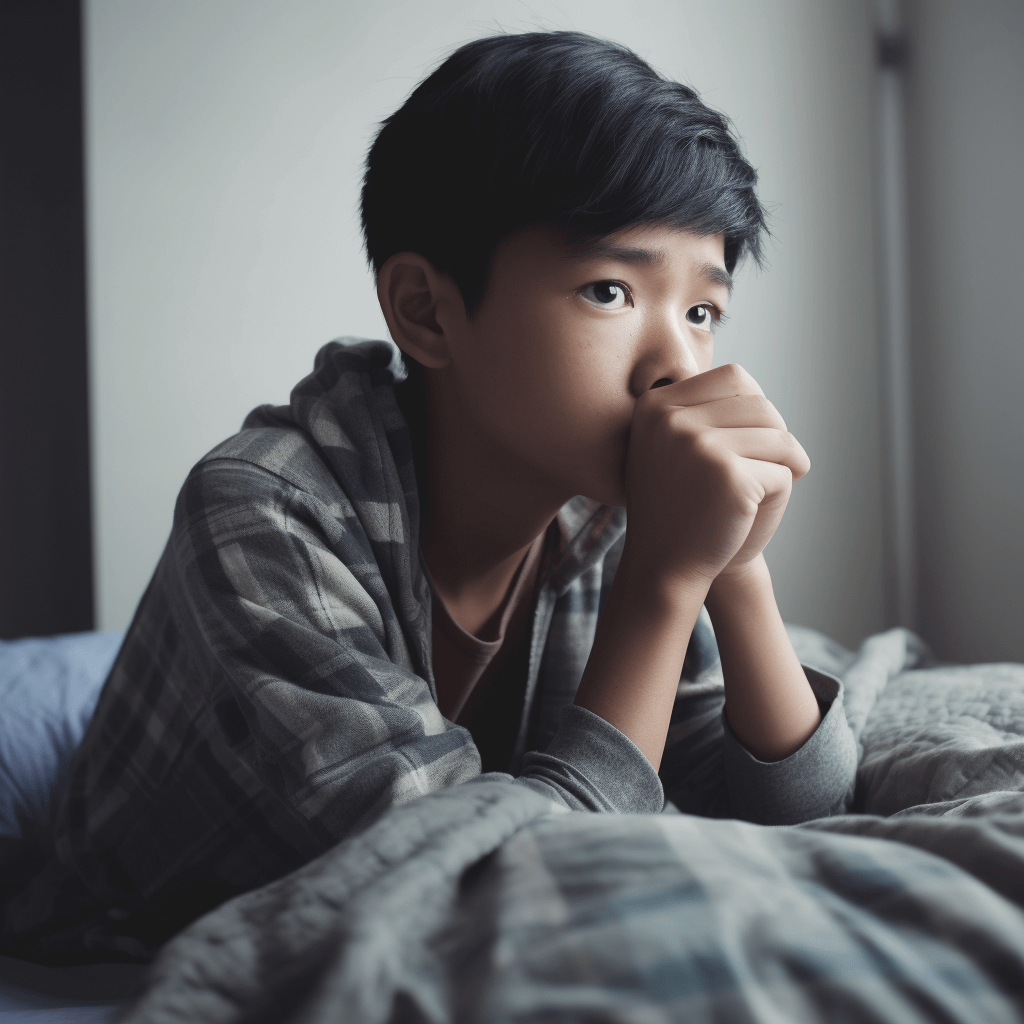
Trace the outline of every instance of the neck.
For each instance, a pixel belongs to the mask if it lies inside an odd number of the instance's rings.
[[[428,483],[421,524],[421,547],[435,584],[447,604],[475,607],[478,615],[503,598],[530,545],[546,529],[568,497],[556,493],[531,476],[526,467],[467,422],[438,372],[424,371],[427,421],[425,456]]]

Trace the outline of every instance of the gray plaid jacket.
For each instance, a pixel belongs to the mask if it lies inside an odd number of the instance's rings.
[[[431,667],[431,596],[418,556],[419,509],[411,432],[394,395],[405,369],[395,349],[383,341],[325,345],[286,407],[255,409],[240,432],[205,456],[188,476],[178,500],[170,539],[123,644],[75,763],[58,819],[50,888],[73,876],[86,894],[78,899],[119,919],[130,913],[148,913],[155,941],[232,894],[268,883],[367,826],[389,807],[480,775],[480,758],[469,732],[440,715]],[[850,798],[856,759],[837,680],[807,670],[817,695],[830,709],[808,744],[781,763],[759,763],[733,738],[723,720],[721,674],[709,621],[703,613],[689,646],[661,778],[632,742],[599,717],[572,705],[622,548],[626,512],[578,496],[564,506],[546,534],[533,625],[525,703],[510,773],[493,777],[540,792],[572,811],[659,812],[667,794],[682,810],[782,823],[843,811]],[[57,896],[48,913],[60,916]]]

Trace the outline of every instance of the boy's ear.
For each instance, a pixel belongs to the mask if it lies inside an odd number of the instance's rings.
[[[450,359],[449,346],[450,336],[460,318],[465,320],[465,306],[457,286],[449,276],[438,271],[429,260],[416,252],[400,252],[389,257],[381,267],[377,277],[378,298],[392,338],[401,350],[425,367],[435,369],[445,366]]]

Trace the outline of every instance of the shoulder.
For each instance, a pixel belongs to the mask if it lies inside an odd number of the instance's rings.
[[[224,460],[240,461],[314,495],[325,490],[332,494],[341,488],[351,489],[359,475],[354,464],[365,457],[379,463],[382,447],[388,448],[395,439],[392,431],[404,429],[393,390],[406,374],[398,348],[385,341],[344,338],[325,344],[316,355],[313,371],[294,386],[288,406],[259,406],[246,417],[242,430],[212,449],[196,466],[193,473],[216,474]]]
[[[339,482],[320,458],[315,447],[300,429],[283,427],[247,428],[215,447],[194,466],[186,478],[178,496],[174,514],[174,532],[191,529],[197,523],[213,523],[227,515],[236,520],[241,514],[246,520],[271,519],[283,523],[297,514],[301,518],[344,517],[349,503]]]
[[[365,547],[357,517],[343,485],[326,462],[318,446],[303,428],[281,421],[275,425],[248,426],[212,449],[191,469],[179,493],[173,516],[172,543],[179,557],[233,545],[265,552],[276,550],[283,557],[295,539],[351,557],[353,541],[360,550]],[[252,413],[246,422],[251,424],[257,416],[268,424],[276,411],[269,408]]]
[[[193,466],[181,495],[194,501],[234,498],[255,502],[288,500],[327,505],[336,514],[344,514],[349,498],[366,501],[378,497],[367,492],[363,461],[380,466],[384,449],[390,448],[406,424],[395,419],[394,385],[404,377],[405,369],[397,349],[388,342],[345,338],[325,344],[316,355],[313,371],[293,388],[288,406],[262,405],[247,415],[241,431],[217,445]],[[379,419],[381,428],[375,431],[372,422]]]
[[[320,350],[313,373],[293,389],[289,406],[261,406],[248,416],[241,431],[210,450],[193,468],[179,494],[172,530],[173,559],[182,567],[207,559],[210,573],[219,574],[224,557],[250,552],[246,562],[264,572],[272,562],[285,574],[298,563],[321,566],[326,558],[332,571],[342,572],[336,561],[385,582],[411,604],[409,577],[416,576],[414,553],[418,508],[407,427],[394,399],[395,374],[390,346],[380,342],[346,346],[333,343]]]
[[[319,447],[305,430],[295,424],[279,424],[247,427],[215,447],[198,462],[189,475],[185,486],[198,483],[202,486],[220,485],[230,488],[234,482],[254,489],[255,494],[273,494],[285,489],[292,489],[329,501],[341,493],[341,486],[322,456]],[[257,410],[247,419],[249,424],[263,410]]]

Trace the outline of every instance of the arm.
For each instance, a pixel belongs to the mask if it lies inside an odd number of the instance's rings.
[[[625,548],[603,613],[599,621],[593,647],[574,702],[607,720],[635,743],[655,768],[659,767],[687,644],[707,589],[697,581],[682,587],[658,587],[632,556],[628,531]]]
[[[392,599],[402,580],[383,577],[371,554],[371,544],[343,492],[326,476],[308,491],[257,465],[225,458],[205,462],[189,476],[177,511],[175,562],[182,577],[180,603],[194,656],[187,668],[193,683],[198,663],[213,686],[222,686],[240,709],[242,739],[213,735],[212,744],[226,758],[243,760],[247,772],[309,826],[323,846],[358,830],[390,806],[481,775],[480,758],[469,731],[444,719],[414,661]],[[660,780],[631,745],[600,719],[581,711],[567,722],[549,751],[527,755],[520,777],[514,781],[574,810],[659,810],[662,803]],[[219,729],[217,716],[207,717],[210,729]],[[626,775],[639,785],[620,785]]]
[[[845,811],[852,799],[857,767],[857,747],[844,713],[840,681],[799,665],[776,606],[766,565],[760,555],[739,572],[721,574],[710,589],[707,605],[716,632],[725,683],[725,709],[723,727],[724,776],[730,815],[765,824],[791,824]]]
[[[740,742],[761,761],[780,761],[801,747],[817,728],[821,719],[820,708],[786,633],[774,596],[770,576],[762,555],[758,556],[734,574],[721,574],[711,586],[706,603],[716,632],[726,686],[726,714],[732,731]]]
[[[779,761],[798,749],[814,732],[821,719],[818,703],[790,643],[776,605],[766,564],[758,558],[750,574],[717,581],[708,591],[699,585],[664,591],[650,585],[649,577],[635,571],[624,558],[614,583],[575,702],[614,724],[637,745],[655,768],[659,768],[686,647],[704,597],[716,631],[726,685],[727,715],[734,734],[759,761]]]

